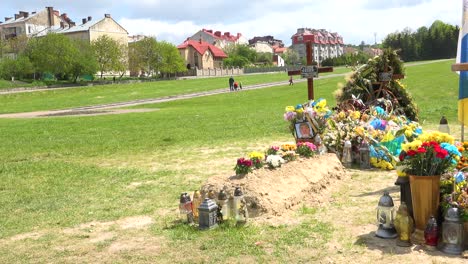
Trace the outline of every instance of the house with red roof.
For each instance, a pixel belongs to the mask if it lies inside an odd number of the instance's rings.
[[[313,56],[313,60],[319,63],[323,60],[328,58],[332,58],[341,56],[344,52],[344,47],[343,38],[337,33],[332,33],[324,29],[299,28],[296,33],[291,37],[292,41],[292,45],[290,48],[294,49],[299,55],[300,59],[306,58],[306,42],[312,42]]]
[[[224,52],[224,51],[212,44],[201,39],[197,40],[192,40],[189,38],[177,47],[182,57],[186,62],[187,68],[192,68],[196,67],[200,69],[208,69],[221,68],[223,65],[223,59],[228,57]]]
[[[247,38],[243,37],[241,33],[234,35],[229,32],[214,31],[210,29],[202,29],[189,38],[189,39],[197,41],[201,39],[219,48],[223,49],[230,44],[248,44]]]

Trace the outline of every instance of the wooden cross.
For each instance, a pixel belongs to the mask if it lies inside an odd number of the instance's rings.
[[[312,51],[312,42],[308,41],[310,42],[306,42],[306,50],[307,62],[307,66],[301,68],[303,69],[299,70],[288,71],[288,76],[297,75],[301,75],[307,77],[308,93],[308,100],[314,100],[313,82],[313,78],[314,76],[318,76],[318,73],[327,72],[333,72],[333,67],[319,67],[312,65],[313,52]]]
[[[386,69],[382,72],[379,72],[378,81],[371,84],[380,86],[374,92],[373,90],[371,95],[370,96],[369,100],[372,100],[377,99],[381,97],[384,89],[388,88],[388,84],[393,80],[397,80],[402,79],[405,77],[403,74],[393,74],[393,70],[386,64],[384,68]],[[394,95],[389,91],[387,90],[388,95],[392,96],[392,103],[398,102],[398,100],[395,95]],[[388,99],[390,98],[385,98]]]

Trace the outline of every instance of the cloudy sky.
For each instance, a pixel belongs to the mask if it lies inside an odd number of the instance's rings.
[[[78,24],[83,17],[91,16],[96,20],[108,13],[132,35],[139,34],[154,36],[159,40],[165,40],[176,45],[203,28],[224,32],[241,33],[248,39],[258,36],[270,35],[282,40],[287,45],[291,45],[291,37],[298,28],[304,27],[329,30],[340,34],[346,44],[358,44],[362,41],[369,44],[380,42],[388,34],[408,27],[413,30],[423,26],[429,27],[436,19],[454,25],[459,25],[462,18],[462,0],[267,0],[157,0],[86,0],[74,1],[52,0],[2,0],[0,11],[0,21],[4,21],[3,17],[10,17],[19,11],[38,11],[48,6],[53,6],[55,10],[65,13]]]

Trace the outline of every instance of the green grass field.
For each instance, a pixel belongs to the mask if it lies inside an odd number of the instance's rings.
[[[253,150],[262,151],[274,142],[292,141],[283,114],[285,106],[306,102],[307,93],[306,83],[298,83],[293,86],[283,86],[133,107],[138,108],[158,108],[154,112],[99,116],[65,117],[26,119],[0,119],[0,263],[24,262],[90,262],[94,262],[90,252],[101,252],[115,240],[109,239],[90,248],[58,249],[63,244],[71,243],[80,245],[87,236],[81,234],[63,235],[62,230],[93,221],[112,221],[130,216],[148,215],[155,219],[147,239],[160,239],[167,246],[157,257],[164,262],[190,260],[194,262],[235,260],[240,255],[253,262],[284,261],[292,257],[306,243],[319,248],[330,239],[330,224],[314,218],[315,209],[303,210],[304,223],[294,226],[250,226],[240,230],[232,226],[227,226],[212,232],[199,232],[193,228],[173,222],[180,192],[198,188],[203,181],[214,175],[231,175],[235,160]],[[160,82],[125,86],[109,86],[0,96],[1,113],[51,109],[184,93],[221,88],[228,82],[225,78]],[[425,126],[435,126],[441,115],[447,115],[450,124],[456,124],[458,76],[450,71],[451,60],[408,67],[404,82],[420,107],[420,121]],[[315,80],[315,96],[326,98],[330,106],[335,103],[332,93],[344,77]],[[244,85],[288,79],[284,74],[240,76]],[[103,262],[145,262],[150,260],[152,255],[133,255],[128,253],[115,259],[111,256]],[[246,247],[257,241],[273,244],[272,255],[267,255],[256,247]],[[10,237],[25,234],[41,234],[38,239],[15,240]],[[205,259],[206,249],[218,251],[215,258]],[[192,252],[190,256],[180,255],[186,249]],[[121,236],[131,236],[122,231]]]

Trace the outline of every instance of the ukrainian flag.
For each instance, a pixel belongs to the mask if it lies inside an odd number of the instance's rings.
[[[458,114],[458,118],[462,125],[468,124],[468,71],[460,71],[459,86],[459,93]],[[460,63],[468,63],[468,0],[463,0],[463,11],[462,22],[460,30],[458,50],[458,54],[460,59]]]

